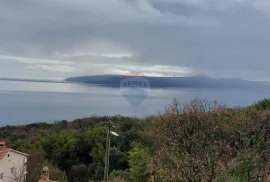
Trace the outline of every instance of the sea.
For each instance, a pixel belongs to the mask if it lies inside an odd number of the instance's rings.
[[[146,95],[136,98],[136,95],[131,98],[123,94],[123,89],[118,88],[72,83],[61,83],[21,81],[0,81],[0,126],[13,125],[21,125],[39,122],[53,122],[61,120],[66,120],[70,121],[79,118],[94,116],[110,116],[119,115],[143,118],[151,115],[162,114],[165,108],[171,104],[174,98],[181,104],[185,104],[195,99],[205,100],[211,102],[215,100],[219,103],[231,107],[243,107],[252,104],[261,99],[270,98],[270,90],[246,90],[226,89],[203,89],[161,88],[157,89],[151,88],[148,90]],[[137,100],[134,106],[134,100]]]

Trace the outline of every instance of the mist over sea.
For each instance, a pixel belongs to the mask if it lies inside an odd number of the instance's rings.
[[[248,90],[226,89],[183,89],[179,88],[169,89],[150,89],[147,96],[138,107],[135,114],[133,107],[121,93],[120,88],[102,87],[91,85],[64,83],[36,82],[18,81],[0,81],[0,126],[9,125],[19,125],[37,122],[53,122],[57,120],[72,120],[78,118],[87,117],[93,115],[118,115],[144,117],[152,114],[156,114],[164,111],[164,107],[172,102],[175,96],[182,105],[193,99],[197,98],[210,101],[217,100],[218,103],[225,104],[231,107],[240,106],[244,106],[252,104],[256,101],[270,96],[270,90]]]

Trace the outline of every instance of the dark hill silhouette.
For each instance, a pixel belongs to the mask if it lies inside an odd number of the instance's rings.
[[[183,77],[143,77],[149,80],[151,88],[165,88],[169,87],[190,88],[212,88],[233,89],[270,89],[270,83],[262,81],[252,81],[244,80],[237,78],[214,78],[203,75],[197,75],[199,76]],[[96,75],[92,76],[83,76],[73,77],[65,79],[66,82],[84,83],[88,84],[103,85],[101,86],[120,87],[120,81],[126,77],[122,75]]]

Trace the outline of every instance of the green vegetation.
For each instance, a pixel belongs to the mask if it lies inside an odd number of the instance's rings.
[[[129,153],[130,175],[130,179],[135,182],[148,181],[149,174],[148,169],[148,164],[150,161],[150,155],[147,149],[144,148],[144,146],[136,144],[137,143],[132,143],[133,148]]]
[[[195,100],[186,105],[180,105],[176,100],[166,109],[164,114],[142,119],[118,116],[110,117],[93,117],[75,120],[71,122],[61,121],[52,124],[46,123],[38,123],[22,126],[8,126],[0,128],[0,139],[6,141],[10,147],[30,154],[28,165],[28,171],[27,182],[37,181],[43,165],[49,166],[51,173],[51,179],[55,180],[76,182],[102,181],[104,172],[104,160],[106,144],[106,128],[100,124],[111,119],[116,127],[112,129],[118,133],[118,137],[112,136],[111,140],[110,163],[110,182],[145,182],[153,180],[157,182],[195,182],[199,181],[206,182],[236,182],[261,181],[269,175],[270,149],[270,115],[268,111],[270,100],[265,99],[249,107],[232,109],[218,104]]]
[[[249,106],[257,110],[266,110],[270,108],[270,99],[265,99],[258,101],[258,102],[251,106]]]

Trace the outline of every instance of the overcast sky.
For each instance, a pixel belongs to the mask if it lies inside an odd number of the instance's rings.
[[[235,77],[253,80],[270,80],[270,0],[265,0],[0,0],[0,77],[64,78],[70,76],[104,74],[125,74],[131,71],[135,71],[150,75],[183,76],[197,74],[205,74],[216,77]]]

